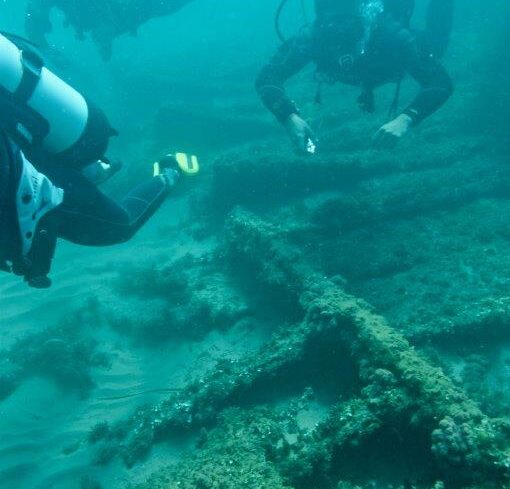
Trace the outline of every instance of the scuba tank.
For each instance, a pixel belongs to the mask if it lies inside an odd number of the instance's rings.
[[[429,0],[427,11],[427,21],[426,30],[432,52],[436,57],[443,57],[448,47],[454,19],[454,0]],[[364,0],[314,0],[316,23],[322,23],[336,17],[352,14],[356,7],[364,4],[377,3]],[[408,26],[415,9],[415,0],[379,0],[385,10],[392,13],[403,25]],[[290,0],[281,0],[275,15],[275,26],[277,34],[281,41],[285,41],[280,24],[282,12]]]
[[[314,0],[314,6],[317,20],[321,21],[325,19],[342,15],[352,15],[352,12],[355,11],[360,2],[357,0],[344,0],[340,1],[336,0]]]
[[[48,69],[41,58],[29,43],[17,37],[10,39],[5,35],[0,34],[0,124],[31,160],[36,162],[42,159],[61,164],[70,164],[80,169],[103,157],[111,137],[117,134],[111,127],[104,113],[92,104],[81,94]]]
[[[383,0],[384,11],[389,12],[404,26],[409,27],[411,19],[413,15],[415,8],[415,0]]]
[[[359,1],[360,0],[314,0],[315,22],[319,23],[330,20],[333,17],[344,15],[349,15],[355,8]],[[279,39],[283,44],[286,40],[281,28],[281,17],[284,10],[290,0],[281,0],[275,14],[275,30]],[[305,22],[305,24],[309,24],[308,17],[306,12],[305,1],[301,0],[301,8]]]
[[[440,59],[445,55],[448,48],[453,27],[455,0],[428,0],[425,31],[423,33],[427,51],[435,57]],[[415,8],[415,0],[384,0],[384,9],[389,12],[405,26],[409,26],[411,18]]]
[[[444,57],[449,46],[451,34],[453,29],[454,15],[454,0],[429,0],[429,4],[427,14],[426,32],[427,44],[431,54],[438,58]]]

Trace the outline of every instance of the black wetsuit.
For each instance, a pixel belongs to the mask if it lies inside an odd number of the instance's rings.
[[[119,204],[101,191],[78,171],[61,165],[40,165],[36,168],[50,179],[54,185],[64,190],[64,202],[54,211],[58,224],[57,228],[59,237],[76,244],[88,246],[107,246],[125,242],[132,238],[163,203],[168,192],[168,188],[163,179],[156,177],[137,185]]]
[[[284,83],[310,63],[316,63],[317,72],[321,79],[331,82],[338,82],[361,87],[363,91],[360,101],[368,111],[373,110],[371,99],[374,89],[385,84],[397,81],[407,74],[413,77],[421,86],[421,90],[412,102],[404,111],[417,124],[440,108],[453,93],[453,84],[448,74],[439,61],[426,46],[426,42],[390,14],[386,13],[381,15],[368,36],[361,17],[344,15],[319,18],[312,27],[303,29],[298,35],[284,43],[273,58],[262,70],[256,82],[258,92],[263,102],[281,123],[285,122],[292,113],[299,113],[296,104],[285,94]]]
[[[122,202],[118,203],[106,196],[78,170],[70,166],[54,164],[46,164],[39,162],[34,165],[38,170],[49,178],[53,184],[64,190],[64,199],[62,204],[50,212],[43,220],[46,224],[51,220],[51,227],[55,232],[55,238],[61,238],[77,244],[89,246],[104,246],[122,243],[133,237],[146,221],[150,218],[163,202],[168,192],[168,184],[159,177],[152,178],[134,188]],[[21,170],[20,151],[4,132],[0,132],[0,268],[4,268],[6,262],[22,262],[20,240],[16,209],[16,196]],[[52,256],[45,256],[46,264],[35,264],[47,273]]]
[[[16,191],[19,178],[19,169],[16,164],[12,145],[5,134],[0,131],[0,234],[0,269],[2,269],[6,261],[11,261],[20,253],[21,243],[16,216]]]

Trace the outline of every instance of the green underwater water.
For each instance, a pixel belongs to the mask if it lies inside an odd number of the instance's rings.
[[[78,40],[58,10],[53,10],[48,58],[52,68],[102,107],[120,133],[109,152],[125,160],[125,169],[103,190],[118,197],[149,172],[153,160],[170,149],[200,154],[203,175],[182,185],[135,239],[121,246],[91,250],[60,242],[52,276],[55,286],[48,291],[32,291],[8,275],[0,277],[0,489],[419,489],[510,488],[510,121],[510,6],[506,0],[457,0],[457,20],[445,63],[456,82],[455,96],[392,152],[373,152],[369,138],[384,121],[393,93],[392,86],[378,91],[378,112],[367,117],[356,107],[357,89],[324,86],[322,108],[314,107],[315,84],[312,71],[303,72],[288,87],[319,134],[322,151],[312,159],[295,156],[283,132],[261,105],[254,88],[256,74],[279,44],[272,25],[277,0],[195,0],[174,15],[146,22],[135,37],[125,33],[114,41],[111,59],[105,61],[92,39]],[[26,3],[8,0],[0,4],[0,28],[23,35]],[[291,0],[283,21],[285,32],[294,32],[304,22],[299,0]],[[419,1],[415,23],[420,26],[427,1]],[[415,86],[406,80],[401,99],[411,98]],[[83,23],[94,2],[83,1]],[[311,1],[304,4],[311,17]]]

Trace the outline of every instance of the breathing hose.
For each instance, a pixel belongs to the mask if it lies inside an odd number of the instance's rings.
[[[288,2],[288,0],[281,0],[281,1],[276,11],[275,16],[275,30],[279,39],[282,43],[286,40],[281,30],[281,17],[282,13]]]
[[[280,41],[283,43],[287,40],[286,39],[281,29],[281,17],[284,10],[288,3],[288,0],[281,0],[281,1],[276,11],[275,16],[275,30]],[[308,17],[306,11],[305,0],[301,0],[301,8],[306,25],[309,23]]]

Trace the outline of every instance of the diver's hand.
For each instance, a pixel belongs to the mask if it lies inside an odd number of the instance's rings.
[[[408,133],[413,123],[413,119],[409,116],[405,114],[403,114],[381,127],[381,128],[376,134],[373,141],[373,147],[376,149],[392,149],[398,142],[398,141]]]
[[[296,114],[292,114],[286,121],[285,126],[293,142],[296,151],[300,154],[315,154],[317,148],[316,147],[317,142],[314,134],[308,123]]]

